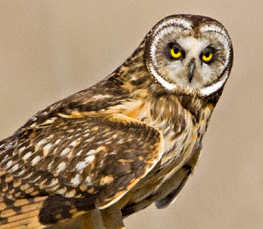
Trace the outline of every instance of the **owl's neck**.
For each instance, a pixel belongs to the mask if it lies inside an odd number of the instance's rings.
[[[176,110],[178,105],[179,106],[191,114],[197,123],[201,118],[203,109],[208,106],[213,110],[221,95],[222,89],[211,95],[206,97],[199,97],[192,95],[187,95],[176,92],[171,92],[164,88],[156,81],[154,77],[150,75],[145,64],[144,58],[145,40],[140,45],[130,57],[112,74],[111,79],[116,80],[123,89],[128,90],[130,95],[134,98],[138,100],[152,102],[156,104],[158,103],[159,109],[162,103],[166,107],[169,103],[172,107],[174,105]]]

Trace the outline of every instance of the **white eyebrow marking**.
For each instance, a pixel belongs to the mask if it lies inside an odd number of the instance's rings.
[[[230,51],[231,41],[227,33],[224,29],[219,27],[215,25],[206,25],[201,28],[200,29],[201,32],[211,32],[215,33],[217,38],[221,41],[224,46],[227,53],[226,54],[226,59],[225,64],[224,66],[226,67],[228,65],[230,56]]]
[[[154,65],[157,65],[157,62],[155,58],[156,46],[160,38],[167,34],[168,34],[174,30],[177,25],[179,30],[181,26],[182,27],[185,29],[191,29],[192,27],[190,22],[182,19],[177,18],[175,19],[171,19],[160,24],[156,29],[152,36],[155,37],[155,38],[152,43],[150,52],[152,57],[152,61],[154,62]],[[162,27],[166,27],[167,25],[167,29]]]
[[[153,35],[155,38],[152,43],[150,51],[151,58],[153,63],[153,66],[150,62],[149,65],[150,69],[153,75],[156,79],[162,86],[168,90],[173,90],[178,86],[174,84],[167,81],[160,76],[154,68],[154,66],[157,66],[157,61],[155,57],[156,50],[156,46],[160,38],[167,34],[168,34],[174,30],[174,27],[178,26],[178,30],[179,29],[183,27],[183,29],[191,29],[193,24],[189,21],[179,18],[173,18],[163,22],[156,28],[154,33]],[[168,27],[163,29],[163,27],[167,27],[166,26]]]
[[[151,45],[150,52],[150,57],[152,61],[148,63],[148,67],[152,74],[155,78],[165,89],[170,90],[175,90],[178,86],[175,84],[169,82],[159,75],[159,74],[155,68],[158,64],[155,56],[157,49],[156,47],[161,37],[162,37],[174,31],[174,27],[178,26],[178,29],[192,29],[192,25],[190,21],[184,20],[185,19],[175,18],[177,19],[172,19],[165,21],[158,26],[153,34],[154,38]],[[205,25],[199,29],[201,33],[209,32],[215,33],[216,37],[221,41],[225,48],[226,52],[226,60],[224,65],[225,69],[229,63],[231,52],[230,54],[231,46],[231,41],[226,31],[222,28],[218,26],[214,25]],[[206,87],[199,89],[200,95],[207,96],[215,92],[221,88],[225,83],[229,75],[229,71],[226,71],[221,79],[216,83]]]
[[[226,31],[222,28],[218,26],[214,25],[205,25],[199,30],[202,32],[213,32],[217,34],[217,38],[221,41],[225,48],[226,52],[226,60],[224,65],[225,69],[229,63],[230,59],[231,42],[229,37]],[[205,88],[200,89],[200,93],[205,96],[209,95],[215,92],[221,88],[225,83],[229,75],[229,71],[226,71],[223,77],[216,83]]]
[[[152,60],[155,66],[157,65],[157,61],[155,57],[155,54],[157,49],[156,47],[161,37],[163,37],[163,36],[168,34],[174,30],[175,29],[171,26],[169,27],[164,29],[160,32],[159,33],[158,32],[157,30],[156,35],[158,33],[158,34],[158,36],[156,36],[152,43],[151,47],[150,54],[152,58]]]
[[[191,22],[185,20],[180,18],[174,18],[170,19],[161,23],[155,30],[157,34],[159,31],[159,30],[168,25],[170,26],[174,26],[175,25],[180,26],[186,29],[190,29],[192,28],[191,24],[192,26]]]
[[[226,37],[227,38],[228,36],[224,30],[224,29],[221,28],[215,25],[207,25],[203,26],[200,30],[202,32],[210,32],[208,31],[220,33]]]

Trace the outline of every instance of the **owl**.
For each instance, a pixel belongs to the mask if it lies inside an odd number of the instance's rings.
[[[57,102],[36,114],[12,135],[0,142],[0,225],[1,229],[28,228],[42,228],[78,217],[82,219],[83,228],[125,229],[122,219],[155,203],[157,208],[163,208],[171,204],[186,183],[196,164],[202,147],[201,143],[212,113],[220,97],[231,70],[233,59],[232,43],[227,31],[222,24],[211,18],[202,15],[171,15],[157,23],[147,34],[139,46],[127,60],[111,74],[93,86],[88,88]]]

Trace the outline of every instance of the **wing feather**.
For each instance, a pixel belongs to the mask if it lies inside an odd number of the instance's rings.
[[[59,115],[34,128],[26,128],[0,143],[0,176],[1,180],[0,187],[1,195],[12,200],[24,199],[29,197],[48,196],[39,215],[42,224],[54,223],[72,216],[73,211],[85,211],[97,208],[105,208],[116,202],[150,171],[159,160],[162,154],[163,148],[162,136],[158,130],[137,120],[120,114],[104,116],[82,115],[75,116],[59,114]],[[70,212],[61,214],[60,208],[66,209]],[[70,208],[64,207],[67,200],[71,204]],[[61,198],[54,202],[54,198]],[[54,206],[53,202],[58,203]]]

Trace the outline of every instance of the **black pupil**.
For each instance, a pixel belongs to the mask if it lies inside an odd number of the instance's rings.
[[[179,49],[178,48],[174,48],[174,53],[177,54],[179,53]]]
[[[204,55],[206,55],[204,56],[208,58],[210,54],[210,52],[206,52]]]

